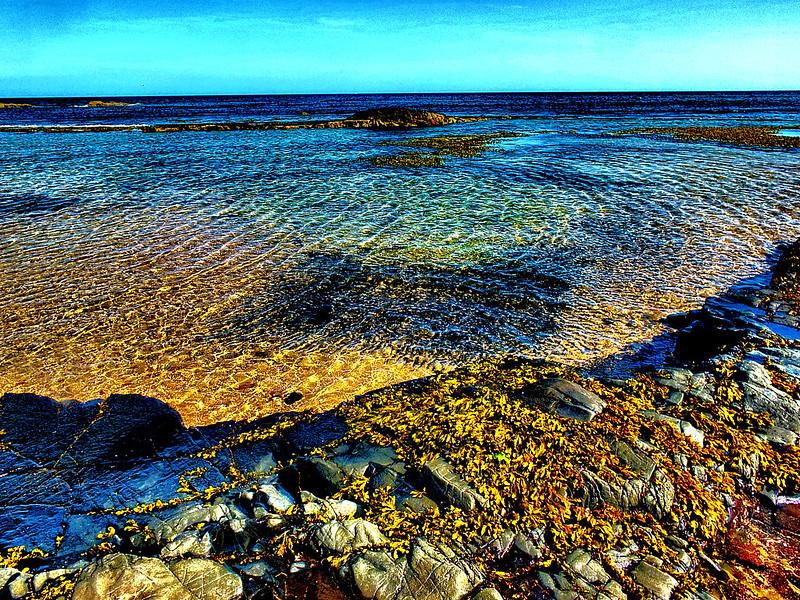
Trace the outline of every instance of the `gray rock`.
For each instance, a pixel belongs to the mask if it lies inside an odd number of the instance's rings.
[[[238,600],[243,594],[243,586],[240,577],[223,565],[211,560],[200,558],[191,558],[169,564],[169,568],[180,583],[184,587],[200,600]]]
[[[351,566],[351,574],[356,588],[364,598],[376,600],[460,600],[470,595],[483,581],[483,577],[473,564],[458,557],[448,548],[436,547],[421,539],[415,542],[409,555],[395,560],[385,551],[368,551],[354,560]]]
[[[743,393],[743,409],[756,412],[767,411],[773,419],[775,424],[800,435],[800,399],[795,398],[776,388],[772,384],[771,376],[761,364],[748,360],[743,360],[739,365],[737,374]]]
[[[209,557],[214,551],[214,547],[210,531],[193,531],[184,531],[162,549],[160,555],[163,560],[187,557]]]
[[[692,388],[692,383],[693,373],[687,369],[679,368],[673,368],[667,367],[659,370],[654,376],[655,381],[673,390],[683,393],[687,393]]]
[[[675,488],[668,476],[661,469],[657,469],[648,484],[643,500],[643,504],[647,510],[657,518],[660,519],[670,512],[675,498]]]
[[[606,584],[611,578],[598,561],[594,560],[589,552],[583,549],[577,549],[565,558],[565,566],[587,582],[591,584]]]
[[[350,519],[342,522],[335,520],[323,524],[314,529],[312,536],[314,545],[323,554],[341,554],[352,551],[379,547],[387,545],[389,541],[380,531],[376,525],[361,519]]]
[[[487,500],[462,479],[452,468],[450,464],[441,457],[437,457],[425,464],[422,468],[422,477],[429,486],[432,493],[438,498],[466,511],[471,511],[486,504]]]
[[[528,393],[532,396],[532,400],[546,412],[582,421],[590,421],[606,407],[605,402],[598,396],[575,383],[564,379],[553,378],[541,381]]]
[[[691,423],[666,415],[661,414],[654,411],[646,411],[641,414],[652,421],[661,422],[665,422],[669,424],[678,431],[702,447],[704,443],[704,432],[694,427]]]
[[[678,581],[674,578],[649,562],[643,560],[631,573],[633,579],[640,585],[645,588],[651,593],[653,597],[659,600],[670,600],[673,591],[678,585]]]
[[[776,445],[783,446],[793,446],[797,444],[798,440],[798,434],[783,427],[773,425],[765,430],[757,433],[757,436],[763,440]]]
[[[439,510],[438,504],[426,496],[406,496],[397,500],[397,507],[417,513],[434,512]]]
[[[533,530],[528,535],[516,534],[513,541],[513,546],[517,551],[533,560],[541,558],[545,544],[544,535],[542,530]]]
[[[237,600],[243,595],[242,580],[223,565],[207,559],[187,559],[168,565],[158,559],[121,554],[113,554],[104,557],[81,572],[73,593],[73,600],[107,600],[111,598],[141,599],[156,598],[163,600]]]
[[[603,503],[612,505],[624,510],[630,510],[639,506],[644,496],[647,485],[643,480],[637,478],[625,480],[608,470],[597,473],[587,470],[580,471],[584,481],[583,488],[579,491],[579,495],[586,506],[593,507]]]
[[[348,446],[337,448],[338,453],[335,451],[332,459],[342,470],[346,474],[350,476],[358,475],[363,476],[371,465],[376,465],[382,467],[388,467],[399,460],[394,450],[390,447],[378,446],[361,443],[352,448]]]
[[[295,504],[294,497],[280,485],[271,483],[264,483],[258,486],[258,490],[263,496],[263,500],[268,508],[277,513],[284,513]]]

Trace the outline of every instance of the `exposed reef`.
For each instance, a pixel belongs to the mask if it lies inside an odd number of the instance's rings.
[[[444,162],[443,157],[450,156],[462,158],[471,158],[494,149],[494,144],[501,139],[523,137],[524,134],[509,132],[498,132],[487,134],[471,134],[448,136],[415,137],[407,140],[389,141],[382,143],[388,146],[401,146],[427,149],[431,152],[402,152],[393,155],[379,156],[370,159],[372,163],[379,166],[410,167],[443,166]]]
[[[87,103],[87,107],[93,108],[112,107],[120,107],[129,106],[130,104],[126,102],[97,100],[92,100]]]
[[[11,109],[28,108],[32,108],[33,106],[32,104],[24,103],[6,103],[0,102],[0,109]]]
[[[449,116],[429,111],[405,108],[383,108],[358,112],[346,118],[326,121],[248,121],[146,124],[102,125],[104,124],[49,126],[1,126],[0,132],[23,133],[77,133],[127,131],[139,131],[145,133],[204,132],[309,129],[362,129],[385,130],[433,127],[487,120],[491,117],[473,116]],[[96,106],[110,106],[110,102]]]
[[[711,141],[744,146],[788,148],[800,148],[800,137],[777,135],[782,128],[777,126],[737,126],[735,127],[676,127],[654,128],[639,128],[620,131],[615,135],[668,135],[680,141]]]
[[[12,598],[79,599],[168,597],[207,600],[305,597],[443,600],[515,598],[624,599],[798,598],[800,564],[800,328],[800,242],[785,249],[771,277],[744,282],[695,311],[670,318],[679,335],[673,363],[626,380],[597,380],[558,364],[504,357],[373,392],[323,414],[287,413],[253,421],[186,429],[175,411],[156,399],[118,395],[84,404],[6,393],[0,402],[0,594]]]

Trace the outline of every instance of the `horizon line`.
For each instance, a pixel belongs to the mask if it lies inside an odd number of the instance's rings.
[[[112,98],[159,98],[182,97],[205,98],[212,97],[253,97],[276,96],[382,96],[443,95],[508,95],[512,94],[531,95],[562,94],[566,95],[631,94],[696,94],[725,93],[729,94],[740,93],[800,93],[800,89],[783,88],[779,89],[702,89],[694,90],[680,89],[648,90],[593,90],[579,91],[575,90],[521,91],[452,91],[380,92],[275,92],[217,93],[175,93],[153,94],[111,94],[28,96],[6,96],[0,97],[0,101],[15,100],[48,100],[71,99]]]

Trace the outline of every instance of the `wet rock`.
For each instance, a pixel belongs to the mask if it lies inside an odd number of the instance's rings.
[[[670,600],[673,592],[678,585],[678,581],[655,565],[643,559],[631,573],[632,578],[640,585],[646,589],[655,598],[659,600]]]
[[[487,500],[462,479],[452,468],[450,464],[441,457],[437,457],[426,463],[421,470],[423,479],[436,497],[466,511],[471,511],[486,504]]]
[[[298,458],[295,465],[299,476],[299,485],[301,489],[307,490],[320,497],[325,497],[333,495],[344,487],[344,474],[336,463],[315,456]]]
[[[168,565],[158,559],[122,554],[113,554],[104,557],[81,572],[73,593],[73,600],[107,600],[111,598],[128,598],[133,599],[156,598],[167,600],[238,600],[243,592],[241,579],[223,565],[207,559],[186,559]]]
[[[409,555],[396,560],[386,551],[367,551],[352,562],[350,570],[355,587],[362,597],[377,600],[394,600],[398,598],[437,600],[460,600],[470,595],[483,581],[483,576],[472,563],[459,558],[451,549],[436,547],[421,539],[415,542]]]
[[[353,551],[384,546],[388,544],[388,540],[380,531],[376,525],[361,519],[350,519],[342,522],[334,520],[315,528],[312,534],[313,544],[323,554],[341,554]]]
[[[564,379],[554,378],[545,380],[521,392],[548,413],[583,421],[590,421],[605,408],[605,402],[598,396],[575,383]]]

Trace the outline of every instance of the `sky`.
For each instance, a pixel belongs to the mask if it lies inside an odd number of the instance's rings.
[[[800,90],[800,1],[796,0],[585,0],[447,1],[425,2],[402,1],[280,0],[0,0],[0,97],[197,94],[525,91]]]

